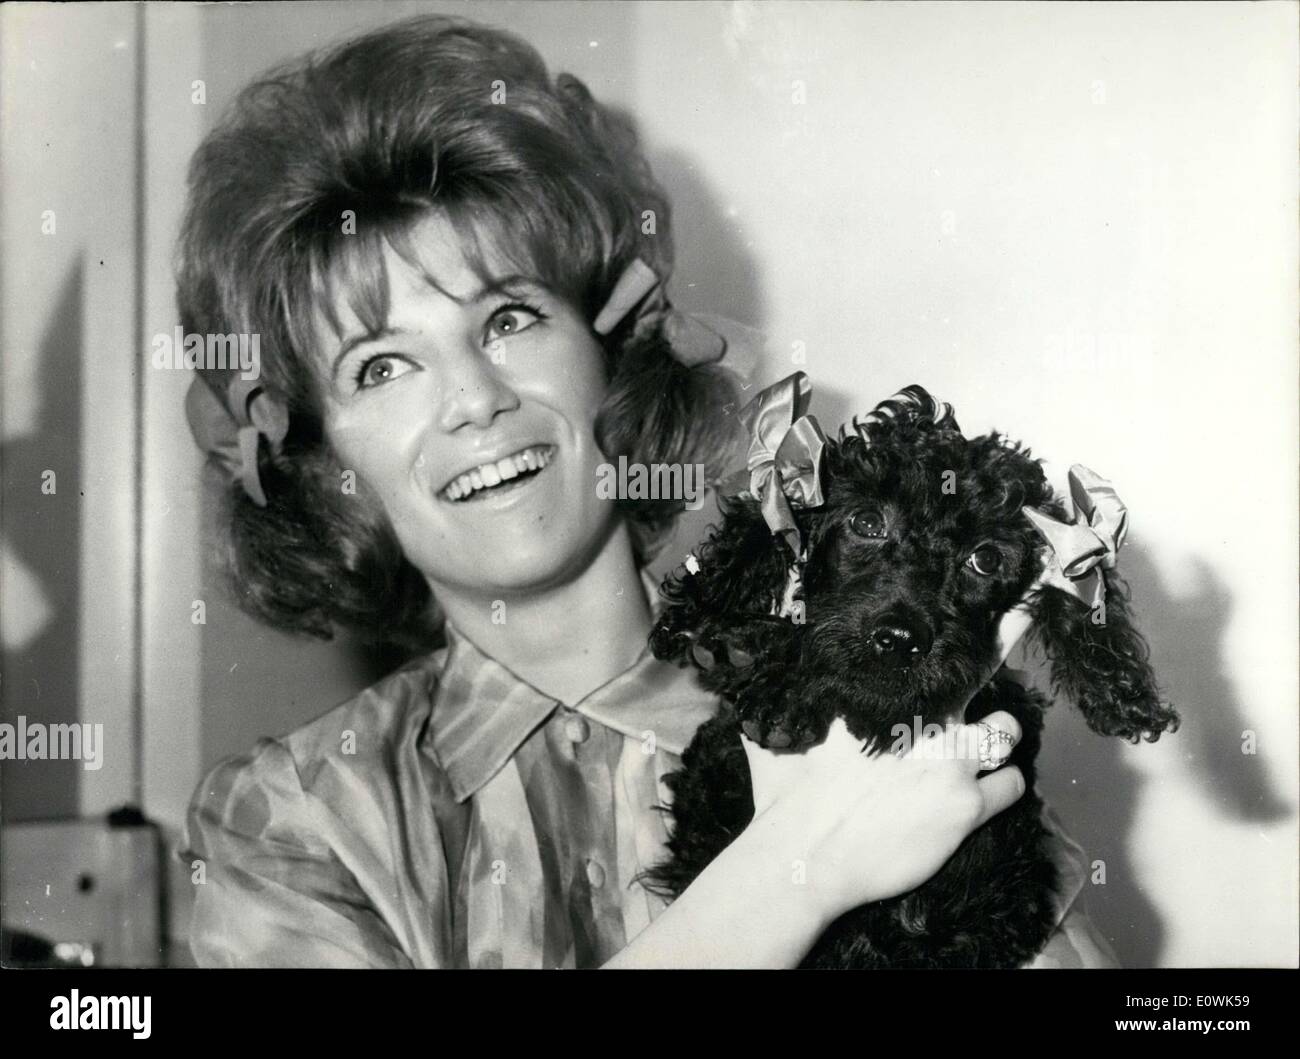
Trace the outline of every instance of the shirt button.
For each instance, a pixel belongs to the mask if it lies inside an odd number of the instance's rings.
[[[586,872],[589,883],[594,888],[599,888],[604,884],[605,878],[605,872],[602,866],[594,860],[587,860]]]
[[[584,718],[578,715],[574,715],[565,722],[564,729],[565,735],[572,743],[580,744],[586,741],[590,733],[589,725]]]

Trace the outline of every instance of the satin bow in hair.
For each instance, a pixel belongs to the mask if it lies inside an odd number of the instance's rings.
[[[750,439],[745,470],[729,476],[721,483],[720,493],[730,496],[748,495],[759,502],[765,521],[773,534],[781,537],[798,560],[802,553],[801,537],[791,508],[819,507],[824,501],[820,477],[820,458],[826,439],[816,419],[806,413],[811,397],[811,382],[805,373],[797,372],[761,391],[740,413],[740,423]]]
[[[273,453],[278,453],[288,431],[289,419],[287,407],[267,391],[261,382],[235,375],[228,384],[224,403],[200,377],[193,380],[186,397],[186,412],[191,431],[200,447],[214,457],[232,479],[240,481],[246,493],[258,507],[266,507],[267,500],[259,478],[257,461],[259,436],[266,437]]]
[[[662,320],[664,336],[672,347],[674,358],[689,366],[720,361],[734,343],[727,335],[731,321],[705,314],[688,314],[673,308],[664,289],[664,284],[649,265],[637,257],[625,268],[592,326],[598,334],[607,335],[634,309],[637,320],[635,331]]]
[[[1114,568],[1127,534],[1127,510],[1111,483],[1081,464],[1075,464],[1068,472],[1069,489],[1074,508],[1073,522],[1065,523],[1026,505],[1022,511],[1049,546],[1052,554],[1048,557],[1043,576],[1043,582],[1058,588],[1095,607],[1104,600],[1105,588],[1101,570]]]

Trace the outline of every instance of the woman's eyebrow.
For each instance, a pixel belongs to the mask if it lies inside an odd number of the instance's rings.
[[[531,277],[520,273],[516,273],[494,279],[466,298],[455,298],[434,282],[435,288],[461,306],[478,304],[490,296],[516,285],[528,285],[544,290],[544,285]],[[331,379],[337,379],[339,367],[345,357],[359,345],[373,341],[406,333],[405,329],[384,327],[377,330],[356,334],[344,339],[332,360]]]
[[[339,367],[345,357],[358,345],[404,333],[402,330],[389,327],[384,327],[377,330],[353,335],[345,339],[342,343],[332,362],[331,379],[336,380],[338,375]]]
[[[451,298],[458,304],[462,305],[479,303],[491,295],[508,289],[513,286],[526,285],[544,289],[544,285],[532,277],[518,273],[514,273],[509,275],[497,278],[483,286],[478,291],[464,299]]]

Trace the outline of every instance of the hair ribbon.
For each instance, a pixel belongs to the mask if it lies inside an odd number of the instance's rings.
[[[259,380],[248,380],[237,374],[228,383],[224,403],[200,376],[193,379],[186,396],[186,414],[192,433],[201,449],[211,455],[233,480],[240,481],[245,492],[258,507],[265,507],[268,503],[258,475],[258,450],[260,437],[266,438],[273,454],[280,452],[289,427],[288,411],[284,403],[272,395]]]
[[[732,345],[725,334],[729,321],[706,314],[688,314],[675,309],[666,295],[664,284],[651,267],[640,258],[635,258],[622,272],[605,304],[591,326],[600,335],[609,334],[631,311],[636,310],[634,332],[638,333],[656,323],[661,323],[664,336],[672,347],[674,358],[689,366],[716,362],[722,359]]]

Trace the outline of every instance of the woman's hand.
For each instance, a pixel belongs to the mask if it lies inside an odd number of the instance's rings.
[[[957,725],[926,737],[899,756],[887,751],[870,757],[838,718],[824,743],[800,753],[772,752],[742,738],[750,765],[756,813],[741,840],[787,862],[790,886],[804,886],[818,918],[827,924],[854,906],[899,895],[927,881],[951,856],[968,834],[1023,795],[1025,782],[1018,768],[1007,767],[983,776],[976,749],[983,731],[978,725]],[[999,743],[997,762],[1005,760],[1021,733],[1012,715],[998,711],[981,722],[1008,734],[1012,741]]]
[[[909,891],[936,873],[968,833],[1023,794],[1023,777],[1011,766],[978,779],[979,760],[939,751],[951,745],[942,735],[926,738],[903,755],[866,756],[841,720],[834,723],[825,742],[802,753],[773,753],[746,742],[758,811],[750,824],[646,930],[606,965],[610,967],[795,967],[834,919],[856,906]],[[1018,739],[1019,728],[1010,714],[991,713],[984,721]],[[947,732],[978,738],[977,726],[961,725]],[[1000,760],[1010,753],[1010,745],[1002,743]]]
[[[990,768],[1005,761],[1022,735],[1018,723],[1010,714],[998,711],[974,725],[958,724],[926,737],[900,756],[886,751],[869,758],[839,717],[833,722],[825,742],[802,753],[769,751],[741,736],[750,767],[756,815],[743,837],[789,857],[791,878],[804,877],[814,912],[827,923],[860,904],[897,896],[925,882],[939,870],[969,833],[1018,800],[1024,792],[1023,774],[1013,766],[982,776],[978,749],[985,724],[1006,733]],[[1036,579],[1017,606],[1005,613],[998,628],[996,660],[984,675],[986,680],[1004,664],[1033,621],[1025,603],[1041,583]]]
[[[956,725],[923,739],[899,757],[887,751],[869,758],[838,718],[823,743],[801,753],[771,752],[741,737],[750,766],[756,812],[750,824],[654,922],[606,965],[612,967],[795,967],[834,919],[859,905],[899,895],[925,882],[946,862],[969,833],[1024,794],[1024,779],[1018,768],[1006,767],[982,777],[978,751],[981,725],[987,724],[1012,738],[999,744],[995,763],[1006,760],[1022,732],[1008,713],[996,712],[975,725]],[[1004,662],[1030,621],[1024,608],[1015,608],[1005,616],[999,630],[999,663]]]

